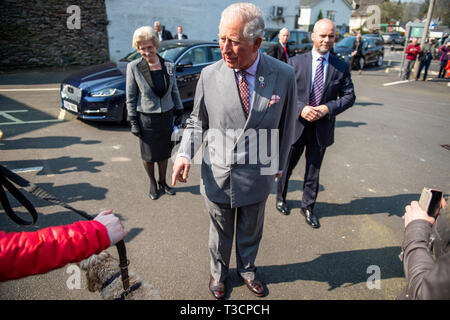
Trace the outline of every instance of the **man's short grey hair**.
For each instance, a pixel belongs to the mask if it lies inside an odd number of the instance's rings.
[[[251,43],[254,43],[255,40],[263,37],[265,25],[264,22],[263,13],[261,9],[253,4],[249,3],[236,3],[229,6],[222,12],[220,25],[225,19],[240,19],[244,22],[245,26],[243,32],[244,37]]]

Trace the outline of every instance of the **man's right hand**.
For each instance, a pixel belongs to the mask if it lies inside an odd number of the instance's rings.
[[[315,108],[311,106],[308,105],[304,107],[301,113],[301,117],[310,122],[316,121],[322,117],[321,113]]]
[[[173,166],[172,181],[172,185],[175,186],[177,180],[186,184],[187,180],[190,167],[190,162],[186,157],[180,156],[176,158],[176,159]]]

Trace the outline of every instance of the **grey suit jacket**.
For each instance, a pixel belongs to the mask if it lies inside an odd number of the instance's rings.
[[[286,64],[262,53],[257,69],[251,111],[249,116],[246,120],[241,104],[234,71],[221,60],[203,69],[197,85],[193,110],[188,120],[178,152],[193,156],[202,145],[204,133],[208,133],[205,137],[205,145],[202,160],[200,192],[212,202],[231,204],[233,208],[249,205],[266,200],[273,187],[274,176],[280,169],[280,163],[283,163],[288,154],[294,132],[296,91],[293,68]],[[194,157],[194,164],[201,162]]]
[[[160,57],[161,65],[163,70],[166,90],[165,94],[161,97],[157,96],[152,88],[154,87],[148,66],[146,62],[142,57],[131,62],[127,66],[126,89],[126,103],[128,112],[128,116],[136,116],[136,112],[151,113],[159,113],[166,112],[175,107],[177,109],[183,109],[183,108],[176,81],[174,64],[166,61]]]

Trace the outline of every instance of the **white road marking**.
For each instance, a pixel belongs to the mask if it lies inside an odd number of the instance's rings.
[[[399,84],[406,83],[414,80],[400,80],[402,81],[397,81],[388,83],[384,83],[383,86],[389,86]]]
[[[8,110],[6,111],[0,111],[0,116],[1,116],[9,120],[11,120],[11,122],[4,122],[0,123],[0,125],[5,125],[26,124],[33,124],[40,123],[55,122],[59,122],[64,121],[59,119],[38,120],[24,121],[11,115],[11,113],[22,113],[30,111],[28,110]]]
[[[0,89],[0,92],[18,92],[35,91],[58,91],[61,89],[59,88],[8,88],[4,89]]]
[[[12,172],[17,173],[32,172],[37,171],[41,171],[43,168],[43,166],[39,166],[37,167],[22,168],[16,169],[11,170]]]

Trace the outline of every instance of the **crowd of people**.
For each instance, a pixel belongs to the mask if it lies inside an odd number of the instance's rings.
[[[305,223],[315,229],[320,228],[319,216],[314,209],[319,189],[319,173],[326,149],[334,143],[335,117],[354,105],[356,98],[349,65],[331,53],[335,41],[336,27],[330,19],[322,19],[316,22],[312,33],[313,49],[305,54],[288,57],[286,47],[290,31],[285,28],[280,31],[278,44],[270,51],[276,58],[260,53],[264,29],[264,19],[261,9],[250,3],[236,3],[227,7],[222,13],[219,25],[219,43],[222,54],[221,60],[203,69],[198,82],[193,109],[188,119],[172,169],[172,187],[178,182],[185,183],[188,178],[192,159],[204,142],[207,146],[202,160],[200,190],[204,199],[210,222],[208,245],[210,257],[209,291],[215,299],[225,299],[227,295],[227,284],[233,241],[236,247],[235,255],[238,274],[251,293],[259,297],[265,296],[267,291],[255,264],[263,230],[266,201],[276,182],[277,187],[276,210],[286,216],[290,212],[286,200],[289,179],[303,153],[306,159],[302,198],[299,212],[305,219]],[[138,137],[143,165],[149,177],[149,197],[156,201],[160,191],[175,196],[175,190],[166,183],[168,159],[171,155],[171,136],[173,128],[180,120],[183,108],[177,86],[173,63],[162,58],[157,52],[160,42],[173,37],[157,20],[153,27],[144,26],[135,30],[131,43],[142,55],[127,65],[126,102],[132,133]],[[100,213],[95,220],[31,233],[0,233],[0,281],[48,271],[100,251],[124,238],[126,233],[119,221],[109,211]],[[411,299],[450,298],[450,247],[449,210],[442,212],[436,219],[430,218],[416,201],[405,207],[404,267],[408,285],[401,297]],[[212,129],[226,137],[231,129],[254,133],[259,141],[271,142],[266,130],[276,129],[280,148],[274,159],[277,164],[276,173],[262,174],[267,164],[258,152],[254,162],[235,165],[224,159],[234,159],[236,148],[223,150],[219,139],[209,139],[205,133]],[[20,266],[21,262],[41,256],[41,252],[31,253],[27,249],[38,241],[41,249],[58,253],[50,265],[47,261],[42,262],[42,267],[29,270]],[[87,239],[92,245],[75,254],[67,254],[67,239],[80,233],[92,236]],[[434,244],[434,258],[428,242],[431,233],[436,233],[443,242]],[[412,47],[407,46],[408,55],[417,57],[421,51],[413,40]],[[60,241],[40,236],[42,232],[59,235]],[[438,48],[448,60],[449,43]],[[246,134],[237,136],[236,145],[245,144]],[[245,160],[252,154],[247,145],[242,150]],[[159,179],[155,178],[155,163],[158,167]],[[179,37],[183,37],[181,25],[178,29]],[[358,44],[354,49],[354,56],[358,55]],[[423,67],[426,73],[428,68],[426,62]],[[432,49],[423,48],[428,54]]]
[[[437,56],[440,64],[439,69],[438,78],[448,78],[450,75],[450,64],[449,60],[450,52],[450,43],[445,36],[438,42],[433,38],[429,38],[427,43],[421,48],[417,38],[412,38],[410,43],[406,48],[405,66],[403,72],[403,80],[409,80],[412,71],[417,60],[419,61],[419,67],[414,79],[419,81],[423,69],[424,72],[422,80],[427,81],[428,70],[433,59]]]

